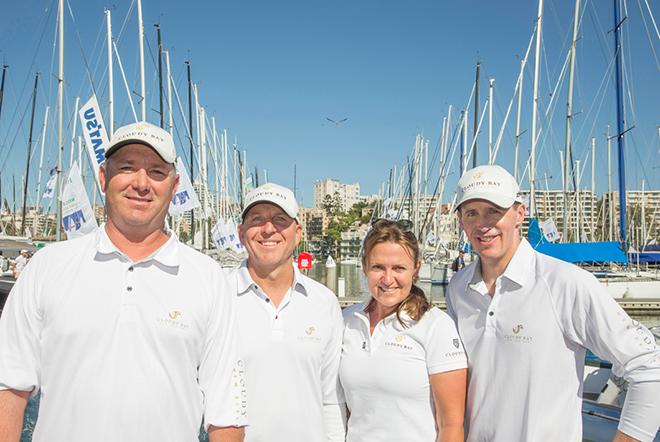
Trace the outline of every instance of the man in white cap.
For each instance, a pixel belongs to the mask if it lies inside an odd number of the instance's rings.
[[[515,179],[504,169],[495,165],[474,167],[461,177],[458,184],[457,213],[460,224],[478,257],[475,262],[456,274],[450,282],[446,298],[448,312],[455,320],[468,356],[469,366],[469,382],[466,415],[468,441],[582,441],[581,409],[584,359],[587,347],[602,358],[611,361],[613,373],[630,382],[615,441],[651,441],[655,436],[660,420],[660,353],[650,332],[628,316],[592,275],[576,266],[536,252],[519,231],[525,212]]]
[[[292,255],[301,238],[301,227],[298,223],[298,206],[292,191],[276,184],[268,183],[251,191],[246,197],[241,223],[238,227],[239,236],[248,253],[248,258],[234,273],[237,283],[237,313],[240,330],[240,346],[246,370],[250,424],[246,429],[246,442],[304,442],[343,441],[345,437],[345,426],[342,414],[344,400],[338,388],[338,373],[343,325],[340,308],[336,296],[324,286],[301,274],[293,264]]]
[[[100,181],[106,197],[107,222],[95,232],[79,238],[51,245],[37,253],[12,290],[0,320],[0,441],[19,441],[27,398],[42,392],[33,441],[52,441],[197,441],[202,422],[209,431],[210,441],[242,441],[245,416],[234,316],[233,289],[215,261],[179,243],[175,234],[166,227],[165,218],[179,179],[175,169],[175,146],[169,133],[144,121],[118,128],[105,155],[107,159],[100,169]]]

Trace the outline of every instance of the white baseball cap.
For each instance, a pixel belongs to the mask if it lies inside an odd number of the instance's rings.
[[[479,199],[488,201],[502,208],[510,208],[515,202],[522,203],[519,186],[513,176],[503,168],[497,165],[482,165],[469,170],[462,175],[458,183],[456,210],[465,202],[470,200]]]
[[[255,205],[259,203],[270,203],[279,207],[288,215],[292,218],[297,219],[299,209],[293,193],[290,189],[274,183],[267,183],[249,192],[246,197],[244,207],[242,214],[243,219],[248,211]]]
[[[172,164],[176,163],[176,151],[173,139],[170,133],[161,128],[147,122],[140,122],[123,126],[116,130],[111,140],[110,147],[106,150],[105,155],[106,159],[123,146],[134,143],[147,145],[153,149],[166,162]]]

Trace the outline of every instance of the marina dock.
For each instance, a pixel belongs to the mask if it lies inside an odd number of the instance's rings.
[[[618,299],[616,300],[626,313],[632,317],[641,316],[660,316],[660,299],[637,299],[633,300],[623,299]],[[339,298],[340,307],[344,308],[364,300],[364,298],[358,297],[343,297],[345,298]],[[446,308],[446,303],[444,298],[439,300],[433,300],[433,305],[444,311]]]

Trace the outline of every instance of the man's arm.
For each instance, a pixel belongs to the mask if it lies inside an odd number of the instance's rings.
[[[220,427],[210,426],[208,430],[209,442],[243,442],[244,438],[244,427]]]
[[[660,424],[660,378],[660,352],[650,331],[637,321],[630,318],[597,280],[593,276],[581,271],[571,275],[573,282],[565,286],[563,301],[559,303],[557,312],[565,332],[571,340],[588,349],[601,358],[612,362],[612,373],[627,380],[629,386],[618,427],[617,440],[624,440],[623,436],[635,438],[629,440],[652,441]]]
[[[218,266],[214,271],[215,275],[216,296],[209,317],[209,322],[206,333],[206,340],[199,369],[199,382],[201,390],[205,397],[205,410],[204,421],[210,432],[210,428],[227,429],[220,434],[226,437],[247,424],[247,410],[244,371],[244,367],[239,355],[235,305],[236,287]]]
[[[618,429],[613,440],[613,442],[638,442],[638,440],[627,435],[623,433],[619,430]]]
[[[18,442],[21,436],[24,412],[29,396],[29,392],[14,390],[0,390],[0,442]]]

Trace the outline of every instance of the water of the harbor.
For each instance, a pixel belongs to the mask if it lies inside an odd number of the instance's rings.
[[[361,267],[351,264],[339,264],[335,267],[328,268],[321,264],[315,264],[312,269],[308,271],[307,275],[313,279],[327,286],[334,292],[340,296],[344,294],[346,298],[353,299],[357,298],[366,299],[369,297],[368,289],[365,277]],[[444,299],[445,285],[435,284],[429,282],[419,281],[415,284],[422,289],[432,302],[440,301]],[[343,279],[345,287],[345,291],[340,290],[340,279]]]
[[[313,268],[308,271],[307,275],[325,285],[336,293],[343,292],[347,300],[368,299],[368,289],[362,268],[352,264],[347,265],[339,264],[333,268],[327,268],[323,265],[315,264]],[[21,442],[30,442],[35,423],[38,410],[38,400],[31,400],[28,405]],[[435,284],[428,282],[418,282],[417,284],[433,302],[443,301],[444,297],[445,285]],[[660,326],[660,316],[632,316],[647,327]],[[206,434],[200,433],[200,442],[208,441]]]

